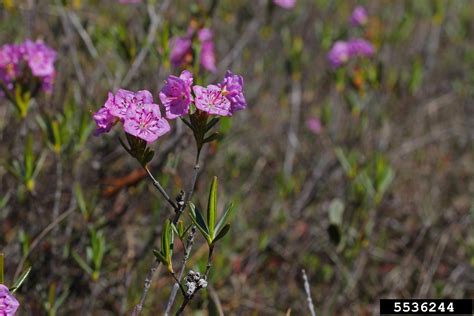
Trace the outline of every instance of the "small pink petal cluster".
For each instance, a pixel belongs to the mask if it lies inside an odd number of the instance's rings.
[[[15,83],[29,84],[24,80],[27,80],[32,76],[38,80],[43,90],[49,92],[51,91],[55,75],[55,69],[54,65],[56,58],[56,52],[41,41],[35,41],[27,40],[20,44],[6,44],[0,47],[0,79],[7,88],[13,90]]]
[[[353,11],[350,18],[350,22],[352,26],[361,26],[365,25],[368,21],[368,14],[366,9],[362,6],[356,6]]]
[[[247,104],[243,92],[244,85],[242,77],[234,74],[230,71],[227,72],[222,82],[216,85],[211,84],[206,87],[196,85],[192,87],[193,79],[191,74],[187,71],[183,71],[179,77],[173,76],[169,76],[167,81],[160,93],[160,99],[165,108],[167,118],[172,119],[189,114],[190,105],[193,101],[198,110],[208,113],[209,115],[226,116],[231,116],[238,111],[246,108]]]
[[[10,293],[8,288],[4,285],[0,283],[0,315],[3,316],[14,316],[20,304],[19,303],[15,297]]]
[[[175,119],[189,114],[193,103],[197,109],[210,115],[223,116],[231,116],[236,112],[246,108],[247,104],[243,92],[244,85],[243,78],[239,75],[234,74],[230,71],[227,72],[222,82],[216,85],[211,84],[205,87],[193,84],[193,75],[185,69],[178,77],[173,75],[169,76],[159,94],[160,100],[164,107],[166,119]],[[115,94],[109,93],[107,101],[93,116],[97,127],[94,135],[99,135],[110,131],[115,124],[122,121],[125,132],[140,138],[148,142],[153,142],[170,130],[170,126],[167,120],[161,116],[160,106],[154,104],[152,95],[147,89],[136,92],[120,89]]]
[[[347,41],[336,41],[333,45],[328,54],[328,59],[331,64],[334,68],[338,68],[348,62],[351,58],[362,57],[370,57],[376,52],[372,44],[366,40],[357,38]]]
[[[213,73],[216,71],[216,62],[213,38],[213,32],[208,28],[203,28],[197,31],[194,28],[190,27],[186,35],[182,36],[173,37],[170,42],[171,51],[170,56],[171,63],[176,67],[182,66],[192,62],[192,44],[193,40],[196,36],[200,44],[200,65],[206,70]]]
[[[292,9],[296,4],[296,0],[273,0],[273,2],[274,4],[279,6],[285,9]]]
[[[110,131],[113,126],[119,122],[123,123],[124,129],[127,133],[140,138],[148,142],[153,142],[166,133],[171,129],[166,119],[161,116],[159,105],[153,103],[153,99],[152,95],[149,91],[145,90],[134,92],[122,89],[120,89],[114,94],[109,92],[108,98],[103,107],[98,110],[93,116],[97,126],[95,133],[96,136]]]

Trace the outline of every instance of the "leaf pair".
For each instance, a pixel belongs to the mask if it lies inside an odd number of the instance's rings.
[[[209,246],[213,246],[217,241],[226,235],[230,228],[230,224],[227,223],[229,217],[233,209],[231,202],[227,205],[221,218],[216,225],[217,213],[217,177],[214,177],[210,188],[207,211],[207,221],[203,216],[201,212],[194,204],[190,203],[190,216],[192,221],[196,225],[207,242]]]
[[[162,233],[161,244],[161,251],[153,250],[155,257],[164,265],[165,265],[170,273],[174,273],[172,265],[172,253],[174,238],[173,230],[171,220],[167,219],[164,224]]]

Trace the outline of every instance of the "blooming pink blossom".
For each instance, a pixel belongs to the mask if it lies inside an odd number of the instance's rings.
[[[170,126],[166,119],[161,117],[159,106],[156,104],[145,104],[140,108],[129,108],[124,124],[124,129],[127,133],[140,138],[148,142],[153,142],[163,135],[170,131]]]
[[[56,52],[41,41],[34,42],[30,40],[26,40],[23,44],[6,44],[0,47],[0,79],[9,89],[13,89],[15,81],[19,81],[30,78],[28,71],[38,80],[43,90],[47,92],[51,92],[55,76],[55,70],[54,65],[56,58]]]
[[[208,28],[203,28],[196,32],[193,28],[190,28],[185,36],[173,37],[170,42],[171,51],[170,56],[171,63],[176,67],[178,67],[189,62],[188,56],[192,56],[192,42],[197,32],[197,38],[201,45],[200,58],[200,63],[204,69],[210,72],[216,72],[216,62],[214,44],[212,31]]]
[[[351,15],[350,21],[353,26],[361,26],[366,24],[368,20],[368,15],[366,9],[362,6],[356,6]]]
[[[113,93],[109,92],[107,100],[103,107],[98,110],[93,116],[94,121],[95,120],[97,127],[94,133],[97,136],[103,133],[108,133],[118,120],[115,116],[110,113],[110,109],[114,106],[114,97]]]
[[[243,94],[243,90],[244,84],[242,76],[233,74],[229,69],[225,76],[223,82],[219,86],[222,90],[225,97],[230,101],[231,105],[231,114],[235,113],[235,112],[246,108],[247,104],[245,98]]]
[[[10,293],[8,288],[4,285],[0,283],[0,316],[14,316],[20,304],[19,303],[15,297]]]
[[[25,53],[25,57],[31,70],[33,75],[39,77],[44,77],[53,75],[55,71],[54,67],[54,63],[56,59],[56,52],[50,48],[41,41],[32,42],[28,40],[24,42],[23,47]]]
[[[368,57],[372,56],[375,52],[375,50],[372,44],[366,40],[357,38],[356,39],[352,39],[348,42],[350,54],[351,56],[364,57]]]
[[[173,66],[178,67],[185,63],[186,57],[187,55],[192,53],[192,39],[187,36],[183,37],[175,37],[171,39],[170,44],[171,50],[170,55],[170,59]]]
[[[346,41],[336,41],[333,45],[328,54],[328,58],[332,66],[335,68],[342,66],[344,64],[354,57],[370,57],[376,52],[372,44],[366,40],[357,38]]]
[[[188,113],[190,104],[193,99],[191,93],[191,88],[193,81],[193,77],[191,72],[184,70],[179,77],[171,75],[168,78],[165,85],[160,92],[159,96],[162,103],[165,108],[166,112],[166,117],[169,119],[173,119],[179,116],[185,115]]]
[[[273,0],[273,2],[274,4],[279,6],[285,9],[292,9],[296,4],[296,0]]]
[[[125,119],[128,111],[130,107],[140,107],[146,104],[153,103],[153,99],[152,95],[149,91],[145,90],[141,90],[136,93],[123,89],[119,89],[115,95],[113,104],[110,108],[110,113],[115,116],[121,119]]]
[[[195,104],[198,109],[213,115],[226,116],[232,116],[231,107],[231,102],[225,97],[222,89],[218,86],[214,85],[210,85],[206,88],[197,85],[192,88],[195,94]]]
[[[328,54],[328,58],[333,67],[337,68],[338,67],[339,67],[348,61],[351,56],[348,43],[344,41],[336,41],[333,45]]]

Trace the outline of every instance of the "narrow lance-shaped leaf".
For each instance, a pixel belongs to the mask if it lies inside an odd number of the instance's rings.
[[[23,272],[15,282],[13,286],[10,290],[13,293],[22,285],[30,273],[31,271],[31,267],[28,268],[28,269]]]
[[[214,238],[216,217],[217,207],[217,177],[213,177],[209,194],[208,204],[207,215],[207,222],[209,230],[209,234],[212,240]]]
[[[215,227],[215,231],[216,231],[218,235],[220,231],[224,226],[227,222],[228,219],[232,213],[233,209],[233,205],[234,204],[230,203],[226,206],[224,213],[219,221]]]
[[[209,235],[209,231],[206,223],[201,213],[195,206],[193,203],[190,203],[190,210],[189,215],[193,223],[194,223],[208,243],[210,245],[212,241]]]
[[[230,224],[226,224],[217,235],[213,240],[212,242],[213,244],[215,243],[222,238],[227,234],[230,228]]]

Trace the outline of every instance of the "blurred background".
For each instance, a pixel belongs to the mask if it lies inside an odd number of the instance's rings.
[[[474,294],[474,199],[473,103],[474,65],[474,1],[363,1],[297,0],[294,6],[266,0],[246,1],[214,0],[156,0],[122,3],[113,0],[3,1],[0,7],[0,44],[40,39],[57,51],[56,74],[53,91],[36,97],[25,120],[18,117],[6,98],[0,98],[0,247],[5,256],[5,283],[11,283],[29,265],[33,270],[16,295],[21,304],[19,315],[129,315],[142,294],[144,279],[153,261],[152,249],[159,246],[162,221],[173,214],[140,168],[119,144],[120,128],[96,138],[91,114],[104,104],[108,91],[149,89],[156,100],[167,76],[188,67],[171,63],[172,38],[185,35],[192,25],[206,26],[213,31],[216,71],[200,70],[200,82],[219,82],[228,68],[244,77],[248,108],[219,123],[220,138],[205,148],[201,158],[201,170],[193,200],[205,204],[210,180],[215,174],[219,179],[219,206],[232,199],[236,206],[229,235],[218,245],[208,291],[201,291],[187,310],[188,315],[309,315],[301,270],[306,269],[317,315],[378,315],[379,298],[472,298]],[[171,123],[173,131],[152,145],[157,152],[150,168],[173,197],[190,181],[194,160],[194,145],[191,133],[177,121]],[[153,283],[142,314],[161,315],[174,281],[162,271]],[[362,38],[373,46],[373,53],[351,58],[336,66],[327,55],[336,42]],[[189,266],[202,271],[207,263],[207,245],[198,237]],[[366,19],[357,24],[350,18],[358,4],[366,8]],[[177,251],[175,262],[179,266],[183,251]],[[60,137],[50,131],[55,125]]]

